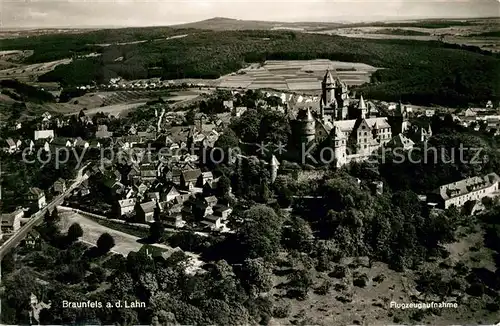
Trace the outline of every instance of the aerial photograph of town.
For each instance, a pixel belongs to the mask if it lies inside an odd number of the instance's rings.
[[[0,3],[0,325],[210,325],[215,326],[500,325],[500,1],[496,0],[269,0],[182,0],[128,1],[14,0]]]

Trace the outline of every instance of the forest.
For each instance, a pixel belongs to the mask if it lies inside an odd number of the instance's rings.
[[[474,47],[455,45],[434,41],[394,40],[367,40],[325,35],[297,33],[288,31],[224,31],[176,30],[165,28],[161,29],[140,29],[108,30],[72,35],[41,36],[32,38],[7,40],[0,45],[0,49],[34,49],[34,55],[27,58],[27,62],[40,62],[59,59],[94,52],[102,53],[100,57],[75,59],[71,64],[58,66],[55,70],[43,75],[39,80],[60,82],[64,86],[73,86],[82,84],[103,83],[113,77],[121,76],[127,79],[136,79],[159,76],[165,79],[190,78],[215,78],[235,71],[250,63],[268,60],[288,60],[325,59],[365,63],[381,68],[373,76],[371,84],[363,86],[360,90],[370,98],[395,101],[400,99],[416,104],[426,105],[465,106],[469,104],[499,99],[500,69],[499,56]],[[148,40],[138,44],[113,44],[113,42],[128,42],[132,40]],[[171,34],[189,34],[182,38],[165,40]],[[109,42],[109,46],[97,46],[95,44]],[[115,60],[123,56],[122,62]]]

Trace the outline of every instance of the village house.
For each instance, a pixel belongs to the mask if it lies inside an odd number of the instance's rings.
[[[155,218],[155,215],[157,206],[155,201],[150,201],[145,203],[139,204],[136,205],[136,212],[137,222],[142,223],[149,223],[154,222]]]
[[[435,114],[435,110],[431,109],[427,109],[425,112],[425,116],[428,117],[433,117]]]
[[[208,196],[210,197],[205,197],[204,199],[204,203],[209,206],[212,207],[214,207],[217,203],[217,197],[213,196]]]
[[[7,144],[7,151],[8,153],[12,153],[16,152],[19,148],[19,145],[11,138],[9,138],[6,140]]]
[[[410,139],[411,139],[416,143],[424,142],[428,141],[429,138],[432,137],[432,130],[430,124],[427,128],[414,126],[410,129],[409,134]]]
[[[76,190],[76,193],[80,195],[82,197],[86,196],[90,194],[90,190],[88,180],[89,179],[85,180],[80,184]]]
[[[74,140],[70,139],[71,138],[60,137],[56,137],[55,139],[54,137],[50,143],[50,146],[54,148],[69,147],[73,147],[74,145]]]
[[[233,116],[239,118],[237,117],[241,117],[247,110],[247,107],[236,107],[233,111]]]
[[[164,198],[162,198],[164,201],[169,202],[173,201],[176,197],[180,195],[179,191],[174,187],[176,186],[171,186],[170,189],[165,192]]]
[[[54,182],[53,188],[54,192],[61,194],[65,192],[66,190],[66,182],[64,179],[60,178]]]
[[[80,137],[77,137],[74,142],[74,147],[81,148],[87,148],[91,145],[90,144],[88,141],[84,140]]]
[[[222,221],[222,217],[213,215],[206,215],[201,222],[201,224],[212,230],[217,230],[221,229],[223,225]]]
[[[169,227],[176,228],[181,228],[187,223],[183,220],[182,215],[183,214],[176,214],[172,215],[166,215],[162,217],[162,220],[165,225]]]
[[[231,214],[232,212],[232,208],[229,207],[224,205],[216,205],[213,209],[214,215],[222,217],[223,220],[227,219]]]
[[[115,196],[119,198],[123,198],[124,194],[125,196],[126,189],[125,185],[118,181],[116,181],[111,188],[111,192],[113,196]]]
[[[202,172],[202,173],[199,178],[198,181],[197,185],[202,188],[205,184],[210,183],[210,184],[214,181],[214,177],[212,172],[208,171],[210,172]]]
[[[95,134],[95,138],[100,139],[108,138],[112,137],[113,133],[108,131],[108,129],[107,125],[99,125]]]
[[[141,143],[145,143],[145,142],[154,140],[158,137],[157,136],[156,132],[150,132],[144,131],[146,132],[139,132],[138,131],[137,136],[140,137],[140,141]]]
[[[28,247],[29,248],[34,249],[38,248],[41,244],[40,239],[40,235],[37,231],[33,230],[31,230],[23,241],[24,246]]]
[[[156,202],[159,202],[160,200],[160,193],[158,192],[148,192],[147,194],[147,198],[150,200],[152,200]]]
[[[402,150],[406,151],[412,149],[415,143],[410,139],[406,137],[402,134],[398,134],[389,141],[385,146],[391,148],[395,149]]]
[[[155,165],[151,163],[152,164],[142,164],[140,167],[140,180],[143,182],[152,182],[156,180],[157,176],[157,170]]]
[[[226,111],[232,111],[234,107],[233,100],[226,100],[224,101],[223,102],[223,106]]]
[[[499,194],[498,190],[500,178],[496,173],[491,173],[484,176],[478,176],[462,180],[442,186],[427,196],[428,203],[435,203],[440,208],[447,209],[453,205],[459,207],[470,201],[480,201],[485,197],[494,197]]]
[[[136,187],[137,192],[137,196],[143,198],[145,193],[146,193],[149,188],[148,184],[147,184],[143,182]]]
[[[1,225],[1,233],[9,233],[16,232],[20,229],[21,225],[21,220],[24,216],[24,212],[22,209],[18,209],[14,211],[14,212],[2,214],[0,215]]]
[[[209,215],[213,214],[213,206],[212,206],[208,204],[204,201],[197,200],[192,206],[192,213],[195,218],[196,219],[200,220]]]
[[[140,182],[140,179],[141,171],[139,167],[139,166],[135,165],[135,164],[131,166],[131,170],[128,172],[127,177],[127,181],[130,183],[128,184],[134,185]]]
[[[36,130],[34,133],[34,140],[43,139],[54,138],[54,131],[52,130]]]
[[[135,198],[132,198],[128,199],[118,200],[116,206],[118,215],[122,217],[123,216],[132,213],[135,209],[136,204],[136,200]]]
[[[46,199],[44,191],[36,187],[31,187],[33,188],[30,188],[26,198],[29,203],[31,207],[35,208],[37,210],[41,209],[46,206]]]
[[[198,179],[202,174],[201,170],[200,169],[197,169],[193,170],[186,170],[182,171],[181,176],[181,186],[185,189],[189,190],[193,190],[196,186],[198,181]]]
[[[45,111],[42,115],[42,121],[50,121],[52,117],[52,115],[47,111]]]

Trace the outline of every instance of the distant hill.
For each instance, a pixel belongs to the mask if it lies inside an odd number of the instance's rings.
[[[220,17],[213,18],[201,21],[177,25],[173,25],[168,27],[179,29],[187,29],[189,28],[219,31],[238,30],[276,30],[285,29],[309,31],[318,30],[328,28],[335,28],[344,25],[340,23],[303,22],[291,22],[293,23],[285,22],[262,21],[248,20],[242,20]]]

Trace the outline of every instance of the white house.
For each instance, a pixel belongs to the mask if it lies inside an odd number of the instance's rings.
[[[129,198],[131,199],[127,199],[119,200],[118,202],[119,212],[120,216],[121,216],[125,215],[134,211],[136,203],[136,199],[134,198]]]
[[[27,199],[35,208],[40,209],[41,209],[46,206],[46,199],[44,191],[38,188],[34,187],[29,189],[29,191],[27,195]]]
[[[20,222],[21,218],[24,217],[24,212],[22,209],[18,209],[15,211],[10,213],[2,214],[0,216],[1,229],[0,234],[5,233],[17,232],[20,228],[21,227]]]
[[[14,153],[18,148],[16,144],[12,138],[9,138],[5,141],[7,142],[8,150],[9,153]]]
[[[34,137],[35,141],[39,139],[55,138],[54,137],[54,131],[52,130],[36,130],[34,134]]]
[[[432,193],[428,195],[428,202],[435,202],[442,208],[446,209],[454,205],[459,208],[469,201],[479,201],[486,197],[493,197],[498,195],[500,177],[494,172],[484,176],[478,176],[462,180],[442,186],[437,189]]]
[[[168,202],[173,201],[176,197],[180,195],[179,191],[173,186],[172,186],[168,192],[166,194],[166,199],[165,197],[166,202]]]

